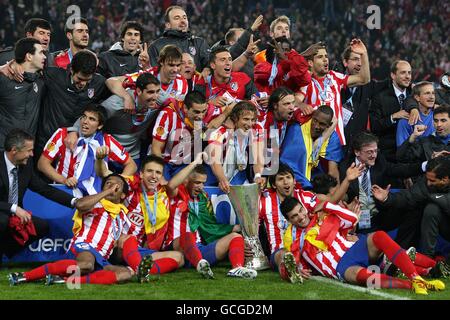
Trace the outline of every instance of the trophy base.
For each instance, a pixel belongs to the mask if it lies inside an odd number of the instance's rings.
[[[258,271],[263,270],[269,269],[270,267],[268,260],[266,256],[262,256],[260,257],[256,257],[248,259],[245,263],[245,267]]]

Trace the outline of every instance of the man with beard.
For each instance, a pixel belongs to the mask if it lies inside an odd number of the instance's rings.
[[[61,52],[55,52],[51,54],[54,58],[54,66],[65,69],[71,63],[73,58],[76,53],[88,47],[89,39],[89,32],[88,23],[86,19],[82,18],[77,18],[72,28],[69,28],[66,23],[65,28],[66,37],[69,41],[69,48]]]
[[[423,253],[434,258],[438,234],[450,241],[450,220],[449,216],[450,212],[450,156],[443,156],[437,157],[429,161],[426,167],[426,175],[410,189],[395,193],[389,193],[389,186],[383,189],[377,185],[373,185],[372,192],[377,201],[384,207],[394,208],[398,210],[403,210],[409,206],[417,208],[418,217],[415,221],[420,225],[420,247]]]
[[[345,160],[340,163],[339,167],[341,179],[345,177],[347,169],[354,163],[357,165],[364,164],[365,169],[362,175],[357,179],[351,182],[347,192],[348,201],[352,201],[357,196],[361,206],[361,213],[358,225],[358,231],[361,233],[367,233],[378,230],[388,231],[399,228],[396,240],[402,247],[406,249],[413,246],[414,237],[418,222],[413,219],[415,215],[413,206],[407,210],[393,210],[387,207],[381,206],[374,196],[371,191],[371,186],[378,185],[385,187],[388,183],[388,178],[393,177],[408,178],[422,174],[424,170],[424,164],[419,163],[407,164],[392,163],[387,161],[383,155],[379,153],[378,138],[373,134],[366,132],[362,132],[353,139],[353,154],[348,156]]]
[[[189,22],[186,13],[182,7],[178,6],[170,6],[166,11],[164,16],[165,22],[165,30],[162,36],[151,43],[148,49],[148,53],[150,57],[150,64],[155,67],[158,63],[158,57],[160,52],[163,47],[169,44],[177,46],[183,52],[189,53],[193,56],[197,70],[201,72],[207,66],[209,53],[210,49],[205,39],[192,35],[189,30]]]
[[[329,69],[329,63],[328,54],[325,45],[321,42],[312,45],[306,50],[302,54],[307,60],[312,73],[311,83],[301,89],[301,93],[297,95],[296,99],[302,113],[302,116],[298,119],[302,123],[307,121],[314,110],[321,105],[327,105],[332,109],[337,120],[336,131],[342,145],[346,145],[346,140],[344,134],[344,127],[350,115],[343,108],[341,97],[341,91],[347,87],[363,85],[370,81],[370,73],[367,49],[360,39],[353,39],[350,44],[351,50],[361,56],[361,70],[358,74],[352,75],[346,75]]]
[[[312,176],[316,174],[318,169],[323,172],[326,172],[338,180],[339,178],[338,164],[343,158],[341,145],[336,132],[324,133],[332,126],[333,110],[325,105],[321,105],[314,111],[311,119],[301,125],[296,123],[290,126],[286,133],[285,142],[282,146],[281,156],[280,160],[290,166],[294,171],[296,180],[301,184],[303,188],[312,188],[311,182]]]
[[[119,95],[113,95],[100,104],[106,109],[107,115],[107,119],[105,123],[104,131],[110,134],[130,153],[130,157],[135,161],[138,167],[140,163],[141,147],[141,143],[145,138],[145,134],[150,125],[156,118],[158,109],[156,102],[160,89],[160,83],[156,77],[150,73],[143,73],[137,78],[135,90],[131,89],[126,89],[127,93],[135,102],[136,109],[134,113],[130,114],[124,111],[124,101]],[[70,146],[74,143],[73,139],[77,140],[80,124],[80,120],[77,121],[72,129]]]

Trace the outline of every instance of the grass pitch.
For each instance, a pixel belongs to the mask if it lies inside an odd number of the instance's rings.
[[[7,278],[8,273],[29,270],[34,266],[15,266],[8,269],[4,268],[0,271],[0,299],[5,300],[386,300],[392,300],[405,298],[415,300],[450,300],[450,279],[443,280],[448,288],[442,292],[429,292],[429,296],[418,296],[407,290],[375,290],[378,294],[370,293],[374,291],[356,287],[342,286],[333,281],[319,281],[315,279],[307,280],[303,285],[295,285],[282,281],[277,274],[271,271],[259,271],[257,279],[249,280],[225,277],[230,265],[221,264],[213,268],[216,279],[212,280],[203,279],[194,269],[181,269],[173,273],[162,275],[150,283],[140,284],[135,281],[130,283],[115,285],[81,285],[80,289],[70,290],[64,285],[45,286],[42,282],[28,283],[10,288]]]

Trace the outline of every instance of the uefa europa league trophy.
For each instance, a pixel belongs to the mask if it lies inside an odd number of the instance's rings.
[[[267,257],[265,256],[258,236],[259,226],[259,188],[257,184],[248,184],[246,185],[230,185],[230,192],[228,195],[234,210],[238,217],[246,245],[252,250],[253,257],[246,257],[245,262],[245,267],[257,270],[269,269],[269,265]]]

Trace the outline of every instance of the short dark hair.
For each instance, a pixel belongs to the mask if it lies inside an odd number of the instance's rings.
[[[300,54],[307,60],[314,60],[314,56],[317,55],[318,51],[321,49],[327,49],[325,43],[321,41],[318,42],[310,46],[303,52]]]
[[[268,110],[274,110],[274,105],[284,98],[289,95],[295,95],[294,91],[286,87],[282,86],[280,86],[273,91],[269,98],[268,105]]]
[[[208,174],[206,168],[203,164],[198,164],[200,165],[195,166],[191,173],[192,176],[192,174],[196,174],[207,175]]]
[[[410,63],[408,61],[404,60],[396,60],[391,64],[390,68],[390,72],[394,74],[396,73],[398,64],[402,62]]]
[[[158,64],[160,67],[161,63],[164,63],[170,61],[180,60],[181,63],[182,59],[182,52],[180,48],[174,45],[169,44],[164,46],[159,53],[158,60]]]
[[[85,112],[89,112],[96,113],[98,116],[99,120],[99,124],[102,125],[106,122],[107,117],[107,113],[106,108],[99,104],[91,103],[84,108],[83,113]]]
[[[318,113],[319,112],[323,113],[327,115],[332,119],[334,115],[334,111],[333,110],[330,106],[326,105],[320,105],[314,112],[314,113]]]
[[[18,149],[20,150],[24,147],[25,141],[34,141],[34,137],[30,134],[27,132],[23,130],[18,128],[13,128],[15,129],[10,130],[6,136],[5,139],[4,144],[4,148],[7,152],[11,151],[14,146]]]
[[[180,6],[176,5],[172,5],[174,6],[169,6],[166,10],[164,16],[165,23],[166,22],[170,22],[170,20],[169,15],[171,11],[175,9],[179,9],[185,11],[185,9]]]
[[[189,91],[185,97],[184,102],[184,103],[187,109],[190,109],[193,105],[194,103],[199,104],[205,104],[206,102],[206,98],[204,94],[198,91],[190,91],[190,93]]]
[[[19,40],[18,40],[15,46],[14,55],[15,53],[15,59],[18,64],[25,62],[25,60],[26,54],[30,53],[30,54],[34,55],[36,51],[35,43],[36,44],[40,44],[40,41],[36,39],[32,38],[23,38]]]
[[[244,100],[242,100],[235,105],[229,115],[229,117],[232,121],[236,123],[239,119],[239,118],[245,111],[249,111],[254,113],[256,117],[258,112],[254,104],[248,101]]]
[[[351,53],[352,51],[351,46],[347,46],[344,50],[341,55],[341,59],[344,60],[349,60],[350,58]]]
[[[160,81],[152,74],[147,72],[140,74],[136,81],[136,88],[138,88],[141,90],[145,90],[145,89],[149,84],[153,84],[158,86],[160,85]]]
[[[140,170],[142,172],[147,164],[153,162],[154,162],[160,165],[164,168],[165,164],[164,159],[158,156],[154,155],[147,155],[142,162]]]
[[[74,74],[80,72],[85,75],[90,75],[95,73],[96,72],[97,64],[97,59],[95,55],[95,54],[88,50],[81,50],[74,55],[71,64],[71,68]]]
[[[337,179],[332,176],[328,174],[320,174],[311,179],[311,183],[313,187],[312,188],[313,192],[319,194],[323,194],[325,195],[329,193],[331,188],[337,186]]]
[[[434,109],[433,112],[433,116],[435,116],[437,114],[447,113],[447,114],[450,119],[450,106],[448,105],[440,105],[440,106]]]
[[[354,138],[353,142],[352,143],[352,150],[357,151],[361,150],[364,145],[367,145],[373,143],[377,143],[378,145],[379,140],[377,136],[367,131],[362,131],[357,134]]]
[[[295,180],[295,176],[294,172],[290,166],[282,162],[279,163],[279,164],[277,173],[269,176],[269,182],[273,189],[273,187],[274,187],[277,175],[284,174],[290,174]]]
[[[209,55],[209,63],[211,63],[215,62],[216,56],[220,53],[224,52],[228,52],[229,54],[229,49],[225,46],[217,46],[216,48],[212,49]]]
[[[52,31],[50,23],[47,20],[39,18],[30,18],[26,23],[24,28],[25,36],[27,32],[32,34],[38,29],[36,28],[41,28],[43,29]]]
[[[429,160],[426,166],[426,172],[434,172],[436,176],[438,179],[442,179],[446,177],[450,177],[450,156],[446,155],[443,155]]]
[[[288,217],[288,213],[291,211],[298,205],[302,206],[302,205],[299,200],[294,197],[290,196],[288,196],[281,202],[280,207],[280,211],[287,221],[289,221]]]
[[[87,19],[86,19],[82,17],[75,17],[73,21],[73,25],[74,27],[75,23],[81,23],[87,25],[85,26],[89,26]],[[68,32],[73,33],[73,27],[71,28],[69,28],[67,22],[64,27],[64,31],[66,35]]]
[[[123,183],[122,193],[128,195],[129,187],[128,189],[128,184],[125,178],[121,175],[117,173],[111,173],[102,180],[101,188],[102,190],[104,186],[108,180],[112,177],[117,177],[121,179]]]
[[[144,40],[144,30],[142,24],[137,21],[127,21],[125,22],[124,22],[121,28],[121,32],[120,37],[121,39],[124,38],[126,33],[128,29],[134,29],[140,32],[140,39],[142,43]]]

